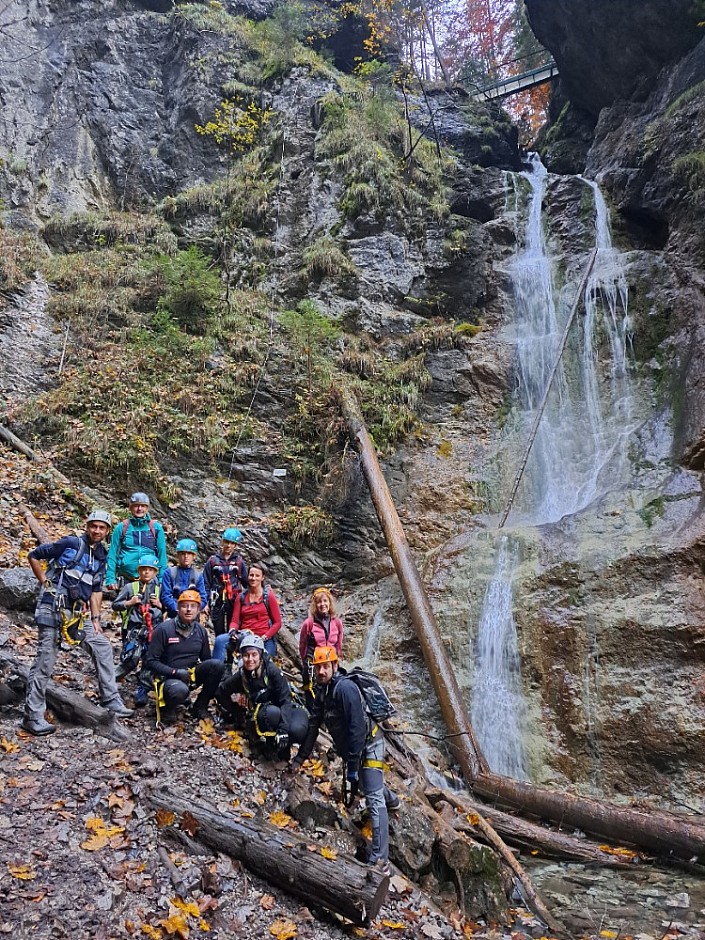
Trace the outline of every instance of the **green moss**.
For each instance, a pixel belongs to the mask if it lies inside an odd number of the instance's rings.
[[[683,108],[690,103],[700,98],[705,96],[705,79],[688,88],[671,103],[665,112],[666,119],[671,119]]]
[[[686,182],[691,192],[700,195],[705,188],[705,152],[701,151],[695,151],[678,157],[673,163],[673,170],[675,175]]]
[[[647,528],[651,528],[656,518],[662,518],[665,512],[664,497],[659,496],[646,504],[638,513]]]
[[[351,276],[355,276],[358,272],[356,265],[349,259],[341,247],[331,235],[323,235],[302,251],[302,275],[308,279],[318,279],[325,277],[340,279]]]

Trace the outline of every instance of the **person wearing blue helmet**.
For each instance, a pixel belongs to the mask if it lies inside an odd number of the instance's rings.
[[[223,533],[221,551],[210,556],[206,562],[203,573],[211,617],[216,637],[226,633],[233,613],[235,598],[247,583],[248,569],[238,549],[238,544],[242,539],[242,534],[237,527],[227,527]]]
[[[138,563],[140,558],[149,552],[155,554],[159,563],[159,577],[166,570],[168,562],[165,531],[161,523],[152,519],[150,515],[150,498],[145,492],[135,492],[130,497],[130,517],[117,526],[113,532],[106,564],[105,585],[108,590],[117,590],[121,584],[138,580]]]
[[[191,538],[183,538],[178,541],[176,546],[177,564],[167,568],[162,577],[161,588],[161,600],[168,617],[176,617],[178,610],[178,596],[187,589],[197,590],[201,598],[201,610],[205,610],[209,604],[202,572],[194,565],[198,551],[197,543]]]

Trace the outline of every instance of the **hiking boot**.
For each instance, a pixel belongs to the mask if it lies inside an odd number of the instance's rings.
[[[207,704],[196,701],[190,706],[189,711],[190,715],[195,719],[200,720],[211,717]]]
[[[401,801],[399,797],[395,794],[391,794],[391,798],[386,804],[388,812],[392,813],[396,813],[400,810],[401,806]]]
[[[21,728],[27,732],[35,736],[47,736],[56,732],[56,726],[50,723],[43,718],[33,719],[25,716],[21,723]]]
[[[144,686],[141,685],[137,687],[133,696],[133,704],[135,708],[141,708],[146,706],[148,702],[148,694],[149,690]]]
[[[373,869],[384,875],[389,876],[391,875],[391,869],[389,861],[381,859],[376,859],[378,860],[368,862],[368,866]]]
[[[128,708],[121,699],[118,697],[106,703],[101,703],[102,707],[117,717],[121,717],[126,718],[131,717],[134,713],[133,709]]]

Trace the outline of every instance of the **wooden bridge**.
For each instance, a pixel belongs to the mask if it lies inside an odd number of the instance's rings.
[[[525,72],[502,79],[486,86],[472,95],[474,100],[486,101],[500,99],[537,86],[553,80],[559,74],[556,62],[552,61],[546,64]]]

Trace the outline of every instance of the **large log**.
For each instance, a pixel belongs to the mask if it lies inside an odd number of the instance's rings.
[[[330,860],[308,849],[309,841],[288,830],[281,830],[267,823],[220,813],[170,788],[160,785],[145,791],[146,800],[151,806],[194,818],[198,822],[197,838],[206,845],[241,861],[252,872],[289,893],[302,898],[310,905],[319,905],[343,916],[358,926],[365,926],[376,917],[386,897],[390,877],[341,854]]]
[[[449,657],[419,573],[356,400],[349,390],[341,384],[338,388],[339,401],[352,440],[357,445],[368,486],[409,611],[445,722],[452,736],[450,741],[466,779],[472,780],[480,773],[489,769],[477,743]]]
[[[114,715],[108,710],[95,705],[86,698],[50,680],[47,687],[46,696],[48,706],[57,717],[66,722],[90,728],[97,733],[119,742],[129,740],[129,733],[118,724]],[[29,669],[7,655],[0,653],[0,670],[9,672],[9,676],[4,684],[12,690],[17,700],[25,696]]]
[[[76,502],[86,508],[94,506],[94,499],[87,493],[75,485],[49,461],[38,454],[28,445],[7,428],[0,424],[0,438],[20,453],[33,462],[44,465],[46,471],[54,477],[63,490],[73,497]]]
[[[618,806],[572,794],[557,791],[491,773],[478,747],[458,684],[387,485],[354,395],[342,385],[337,388],[340,404],[351,439],[358,449],[371,495],[420,644],[428,672],[437,695],[443,717],[450,733],[449,737],[466,781],[476,795],[497,804],[594,834],[607,840],[637,845],[663,856],[684,858],[705,857],[705,827],[682,815]]]
[[[542,855],[599,865],[605,867],[624,867],[631,864],[631,858],[605,851],[593,842],[533,823],[483,804],[479,804],[456,793],[433,788],[425,791],[425,796],[435,806],[445,802],[461,813],[453,822],[454,827],[476,838],[482,838],[482,833],[466,819],[479,812],[509,844],[523,849],[536,850]]]

